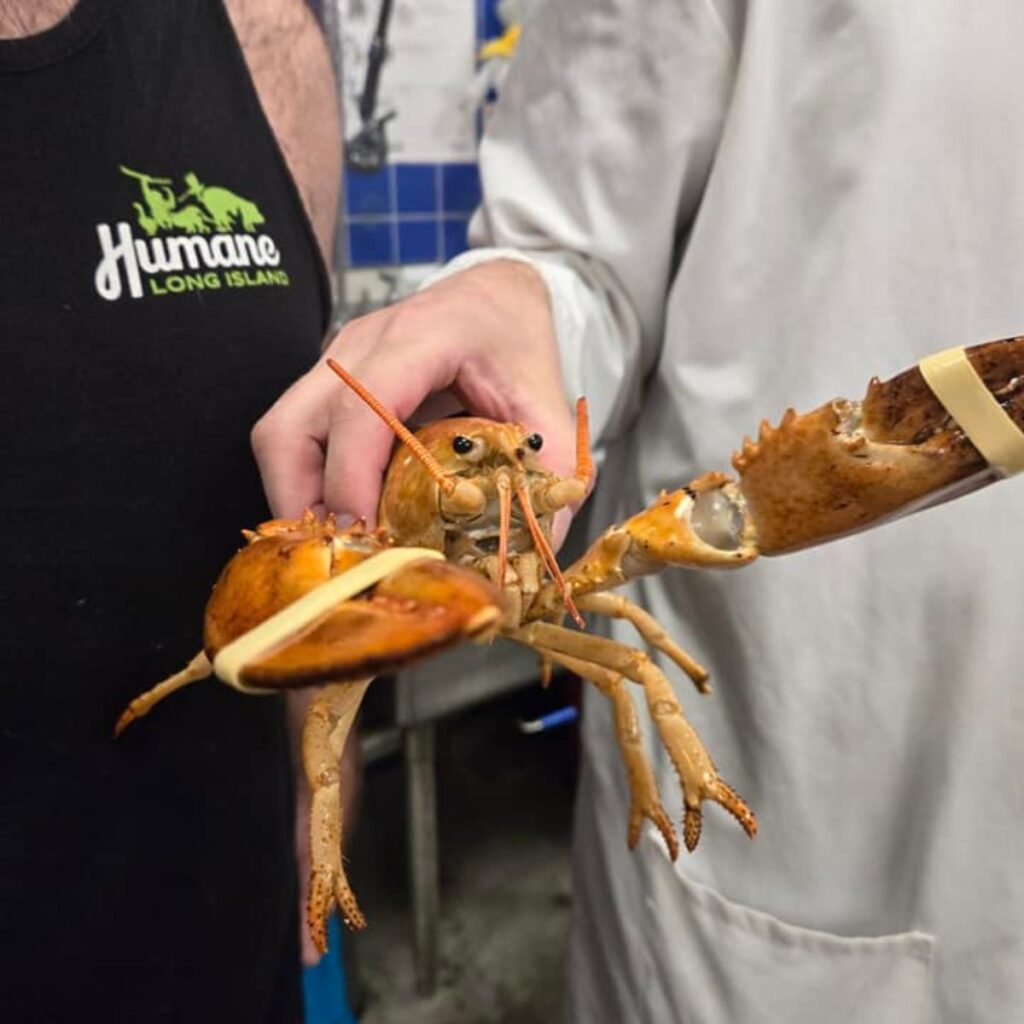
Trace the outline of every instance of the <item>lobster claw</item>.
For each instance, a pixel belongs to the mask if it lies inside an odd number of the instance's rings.
[[[658,572],[666,566],[718,568],[741,567],[757,559],[756,532],[739,489],[728,475],[710,471],[683,488],[673,492],[663,492],[651,506],[622,523],[606,530],[565,574],[572,581],[573,593],[583,593],[615,586],[634,577]]]
[[[248,574],[226,570],[208,605],[205,626],[206,649],[218,678],[244,692],[266,692],[370,677],[465,640],[493,635],[503,614],[500,596],[484,577],[445,561],[440,554],[424,549],[390,548],[310,591],[226,644],[229,629],[239,624],[241,606],[256,605],[262,612],[259,570],[290,556],[297,578],[304,583],[302,555],[314,563],[319,547],[283,536],[264,539],[260,544],[242,550],[228,568],[233,571],[244,558],[249,566]],[[363,579],[366,569],[385,560],[382,568]],[[281,597],[280,580],[269,596]],[[238,590],[240,580],[251,584],[245,591]]]
[[[663,492],[654,504],[625,522],[622,526],[639,547],[633,558],[651,558],[654,563],[648,571],[656,571],[666,565],[713,567],[738,567],[748,564],[757,557],[756,532],[746,509],[746,504],[736,485],[728,475],[717,472],[708,472],[681,489],[671,493]]]
[[[918,365],[886,381],[872,380],[862,400],[836,399],[800,416],[790,409],[776,428],[763,421],[757,442],[748,439],[733,459],[743,497],[756,528],[758,549],[765,555],[781,554],[857,532],[991,483],[1000,478],[964,428],[941,402]],[[1019,452],[1024,431],[1024,336],[972,346],[962,352],[979,390],[1013,438]]]

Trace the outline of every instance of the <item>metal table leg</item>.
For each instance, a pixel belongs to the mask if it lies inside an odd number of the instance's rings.
[[[435,735],[433,722],[415,725],[405,730],[404,743],[406,767],[408,850],[414,924],[414,954],[417,991],[422,995],[429,995],[436,991],[438,948],[439,890],[434,744]]]

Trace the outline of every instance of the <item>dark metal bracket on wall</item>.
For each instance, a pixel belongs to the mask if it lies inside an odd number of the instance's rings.
[[[381,169],[386,162],[388,154],[386,123],[396,116],[396,111],[388,111],[380,116],[376,114],[381,73],[387,57],[387,33],[394,0],[382,0],[375,29],[368,52],[368,63],[362,92],[358,104],[361,126],[355,135],[346,141],[346,161],[353,170],[364,173],[372,173]]]

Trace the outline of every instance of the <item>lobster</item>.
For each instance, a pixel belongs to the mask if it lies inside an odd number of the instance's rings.
[[[980,487],[1024,467],[1024,336],[944,352],[885,382],[873,378],[862,401],[836,399],[803,416],[790,409],[775,428],[763,420],[757,441],[747,438],[732,460],[738,480],[718,471],[705,474],[622,523],[607,528],[573,564],[561,570],[550,544],[553,515],[584,500],[593,480],[585,400],[577,402],[576,471],[564,479],[546,470],[537,457],[544,440],[521,425],[464,417],[440,420],[412,433],[335,360],[324,362],[390,425],[399,440],[385,477],[376,528],[338,525],[333,516],[270,521],[244,533],[248,543],[226,564],[206,606],[203,650],[184,668],[133,700],[117,722],[115,735],[170,693],[212,674],[245,693],[275,692],[313,685],[323,686],[310,704],[302,736],[303,766],[312,791],[308,927],[317,949],[326,950],[326,918],[336,904],[352,929],[366,926],[343,866],[338,763],[365,690],[374,676],[467,640],[488,641],[498,635],[538,651],[545,674],[556,664],[590,682],[613,703],[617,738],[630,786],[627,843],[635,847],[645,818],[658,828],[674,860],[680,848],[674,827],[661,802],[628,687],[641,687],[649,714],[679,776],[683,799],[682,841],[690,851],[699,843],[704,801],[720,804],[752,838],[758,829],[754,813],[721,776],[699,736],[686,719],[669,678],[650,653],[585,631],[584,612],[628,620],[646,645],[680,667],[702,693],[708,690],[708,672],[643,609],[612,589],[636,577],[669,567],[734,568],[848,534]]]

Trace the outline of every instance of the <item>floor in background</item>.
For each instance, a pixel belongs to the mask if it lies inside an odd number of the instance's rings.
[[[370,927],[358,937],[356,952],[363,989],[361,1024],[547,1024],[563,1019],[566,941],[571,898],[568,861],[576,755],[574,725],[531,737],[517,732],[516,717],[531,717],[557,705],[554,694],[530,690],[440,724],[437,735],[442,918],[438,993],[425,999],[415,993],[405,848],[403,772],[398,758],[369,767],[365,778],[360,827],[350,855],[350,872]]]

